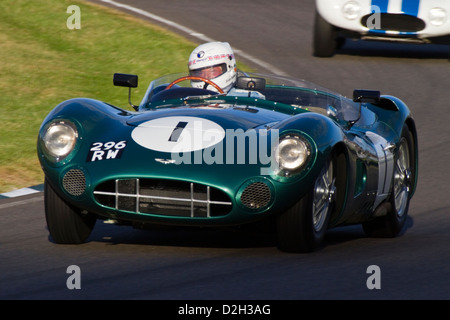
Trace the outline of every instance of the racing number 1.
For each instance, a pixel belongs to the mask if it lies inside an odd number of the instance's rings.
[[[184,128],[187,126],[188,122],[180,121],[174,129],[170,137],[169,136],[169,141],[176,142],[177,142]]]

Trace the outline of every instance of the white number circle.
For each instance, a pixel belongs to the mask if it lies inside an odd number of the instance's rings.
[[[215,122],[205,119],[197,117],[173,116],[147,121],[139,125],[133,130],[131,135],[133,140],[140,145],[145,148],[157,151],[166,152],[189,152],[204,149],[214,145],[222,141],[225,136],[225,132],[223,128]]]

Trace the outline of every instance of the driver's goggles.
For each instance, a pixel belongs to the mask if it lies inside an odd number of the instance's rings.
[[[193,70],[190,70],[190,75],[193,76],[205,78],[209,80],[213,79],[221,75],[226,72],[227,68],[226,63],[205,67]]]

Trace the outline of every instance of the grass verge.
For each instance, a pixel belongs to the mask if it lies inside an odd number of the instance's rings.
[[[43,183],[43,174],[40,168],[36,153],[36,142],[38,130],[44,118],[56,105],[65,100],[76,97],[88,97],[98,99],[127,109],[127,89],[114,87],[112,83],[112,77],[114,72],[138,74],[140,86],[133,91],[134,100],[139,102],[151,80],[161,75],[178,72],[186,70],[187,59],[195,44],[166,30],[118,11],[81,1],[42,0],[38,1],[20,0],[1,0],[0,5],[0,74],[0,118],[2,122],[0,129],[0,193]],[[67,22],[73,13],[66,10],[70,5],[77,5],[80,9],[80,29],[68,29]]]

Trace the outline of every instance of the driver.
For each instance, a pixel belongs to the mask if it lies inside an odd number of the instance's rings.
[[[235,57],[232,49],[228,42],[207,42],[209,43],[202,44],[193,50],[189,58],[188,67],[190,76],[202,77],[212,81],[220,87],[227,94],[235,84],[237,79],[237,70]],[[218,91],[214,88],[203,81],[197,81],[191,80],[192,87],[207,89],[213,91]]]

